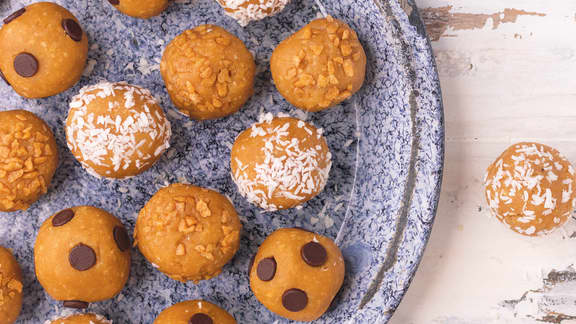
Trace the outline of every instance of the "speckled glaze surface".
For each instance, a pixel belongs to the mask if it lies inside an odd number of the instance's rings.
[[[433,57],[414,3],[404,0],[322,0],[321,5],[313,0],[295,0],[277,16],[242,27],[226,15],[214,0],[176,1],[160,16],[147,20],[138,20],[122,15],[104,0],[58,0],[80,19],[90,38],[89,62],[83,78],[78,85],[63,93],[47,99],[27,100],[19,97],[5,84],[0,84],[0,110],[27,109],[44,118],[55,132],[60,151],[61,163],[48,193],[27,211],[0,215],[0,244],[13,249],[23,268],[25,298],[20,323],[39,323],[70,312],[48,297],[34,277],[33,245],[37,231],[43,221],[55,212],[70,206],[87,204],[105,209],[121,218],[129,230],[133,230],[138,211],[159,188],[174,182],[186,182],[219,190],[232,199],[244,224],[241,249],[218,278],[196,284],[183,284],[167,278],[155,269],[134,249],[131,280],[116,299],[90,305],[90,311],[105,315],[117,323],[151,323],[161,310],[177,302],[201,298],[218,304],[235,316],[239,323],[289,323],[266,310],[254,297],[249,288],[247,270],[250,258],[267,235],[279,227],[303,226],[334,238],[345,254],[348,271],[344,286],[330,309],[317,323],[385,323],[393,313],[409,285],[425,247],[436,212],[442,174],[444,139],[441,95]],[[150,89],[160,102],[173,125],[172,146],[154,167],[142,175],[123,181],[100,180],[91,176],[80,167],[66,147],[63,127],[70,99],[82,87],[102,80],[124,81]],[[284,112],[322,126],[335,160],[326,191],[299,209],[277,212],[262,212],[240,196],[229,174],[228,158],[234,138],[264,112]],[[255,55],[258,68],[255,95],[239,113],[216,121],[194,122],[179,114],[171,103],[159,73],[159,64],[163,49],[170,40],[184,30],[204,23],[218,24],[237,35]],[[324,112],[307,114],[290,106],[275,90],[268,67],[269,58],[275,45],[311,20],[326,12],[349,23],[358,33],[368,55],[368,72],[365,86],[350,101]],[[0,2],[0,16],[5,16],[34,0],[9,0]]]

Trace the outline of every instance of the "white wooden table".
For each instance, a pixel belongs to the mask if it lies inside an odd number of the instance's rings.
[[[416,324],[439,323],[445,324],[540,323],[576,323],[576,220],[572,219],[563,229],[545,237],[527,238],[513,232],[491,217],[483,197],[482,179],[486,167],[510,144],[525,140],[541,142],[557,148],[576,165],[576,0],[416,0],[425,20],[435,53],[442,84],[446,116],[447,148],[444,181],[440,205],[430,242],[419,270],[405,298],[392,320],[392,324]]]

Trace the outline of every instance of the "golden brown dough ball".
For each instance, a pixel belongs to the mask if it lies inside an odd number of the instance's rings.
[[[101,209],[89,206],[82,206],[66,209],[54,215],[46,220],[39,230],[34,249],[34,257],[36,273],[39,282],[53,299],[63,302],[64,307],[81,309],[88,307],[88,303],[103,301],[115,297],[124,287],[129,277],[131,261],[130,257],[131,251],[130,239],[122,223],[116,217]]]
[[[21,312],[22,304],[22,295],[23,289],[21,269],[17,261],[12,254],[10,250],[0,246],[0,324],[11,324],[15,322]]]
[[[176,304],[162,311],[153,324],[236,324],[235,320],[229,313],[212,303],[201,300],[194,300],[190,301],[187,301]]]
[[[164,11],[169,4],[169,0],[108,0],[109,3],[113,5],[116,9],[129,16],[137,18],[147,19],[158,15]]]
[[[289,319],[299,321],[312,321],[321,317],[327,310],[343,283],[345,272],[345,263],[340,250],[331,239],[315,233],[296,228],[286,228],[275,231],[261,245],[255,257],[254,262],[250,270],[250,286],[256,297],[263,305],[276,314]]]
[[[271,70],[274,81],[280,93],[294,106],[309,111],[320,111],[338,104],[349,98],[361,88],[365,80],[366,66],[366,55],[356,33],[345,23],[330,16],[327,18],[315,20],[293,35],[279,44],[273,53],[271,60]]]
[[[513,145],[503,152],[488,168],[484,181],[486,198],[493,214],[503,223],[514,231],[527,236],[535,236],[547,233],[559,227],[567,221],[573,210],[576,200],[574,169],[568,160],[561,155],[556,149],[542,144],[525,142]]]
[[[201,25],[191,30],[187,30],[170,42],[163,54],[160,69],[169,94],[176,107],[184,114],[194,119],[200,120],[220,118],[237,112],[254,93],[255,64],[254,59],[242,41],[219,26],[209,25]]]
[[[90,313],[88,314],[77,314],[57,319],[48,323],[52,324],[112,324],[113,322],[108,320],[103,316],[95,314]]]
[[[52,132],[45,122],[34,114],[25,110],[0,111],[0,211],[6,211],[27,210],[30,205],[38,200],[41,195],[45,194],[52,179],[58,164],[58,155],[57,146]]]
[[[262,115],[260,121],[240,134],[233,145],[231,155],[231,165],[232,177],[242,195],[252,203],[270,211],[293,208],[311,199],[323,191],[328,179],[332,163],[330,152],[323,134],[323,130],[303,121],[289,117],[281,117],[273,118],[272,114]]]
[[[76,158],[89,173],[97,177],[116,178],[125,178],[137,175],[150,168],[170,146],[171,126],[162,109],[148,90],[122,82],[114,83],[102,82],[95,85],[82,88],[79,94],[72,99],[66,125],[66,133],[68,146]]]
[[[86,63],[88,50],[88,38],[81,27],[77,19],[66,9],[54,3],[48,2],[37,2],[15,12],[4,19],[4,24],[0,30],[0,76],[6,80],[19,95],[29,98],[38,98],[51,96],[62,92],[76,84],[82,75]]]
[[[291,1],[289,0],[217,0],[221,6],[225,9],[226,14],[235,19],[241,26],[245,26],[252,21],[260,20],[269,16],[271,16],[283,10],[286,5]]]
[[[190,185],[180,184],[173,184],[158,191],[141,210],[137,219],[135,237],[138,246],[143,255],[159,270],[171,278],[182,282],[207,280],[220,274],[224,265],[230,261],[238,249],[242,225],[232,203],[224,196],[214,191]]]

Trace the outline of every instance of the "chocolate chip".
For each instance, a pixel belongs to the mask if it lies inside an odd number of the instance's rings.
[[[277,264],[274,258],[273,257],[269,257],[269,258],[262,259],[259,263],[257,269],[257,275],[260,280],[265,281],[271,281],[274,277],[276,272]]]
[[[71,251],[69,255],[69,262],[71,266],[75,269],[79,271],[84,271],[88,270],[93,267],[96,263],[96,254],[92,248],[84,244],[80,243],[74,247]]]
[[[213,324],[213,321],[211,317],[206,314],[202,313],[197,313],[190,318],[189,323],[190,324]]]
[[[307,294],[303,291],[299,289],[293,288],[284,292],[282,299],[282,303],[284,307],[289,311],[293,312],[297,312],[302,310],[307,307],[308,299]]]
[[[81,309],[85,309],[88,308],[89,304],[88,302],[73,300],[69,301],[65,301],[63,302],[63,306],[67,308]]]
[[[21,76],[26,78],[34,76],[38,71],[38,62],[36,58],[32,54],[23,52],[17,55],[14,61],[14,68],[17,73]]]
[[[82,29],[78,23],[75,20],[71,19],[63,19],[62,22],[62,26],[68,36],[73,40],[79,43],[82,39],[83,33]]]
[[[20,16],[25,13],[26,9],[27,8],[21,8],[7,17],[3,20],[4,24],[7,24],[11,22]]]
[[[248,274],[250,276],[255,260],[256,256],[256,254],[254,254],[251,258],[249,265]]]
[[[314,242],[309,242],[301,248],[301,256],[304,261],[309,265],[313,267],[318,267],[324,265],[327,259],[327,252],[325,248],[321,244]]]
[[[73,219],[74,215],[74,211],[71,209],[65,209],[54,216],[52,220],[52,224],[54,227],[58,227],[62,226],[66,224]]]
[[[0,77],[9,87],[10,85],[10,84],[5,77],[1,70],[0,71]]]
[[[129,249],[131,245],[130,243],[130,239],[125,229],[121,226],[117,226],[114,228],[113,235],[116,243],[119,249],[123,252]]]
[[[120,1],[118,0],[108,0],[110,4],[115,5],[119,5]]]

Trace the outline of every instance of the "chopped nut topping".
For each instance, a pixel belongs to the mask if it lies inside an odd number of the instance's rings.
[[[341,52],[344,57],[348,56],[352,54],[352,47],[348,44],[342,44],[341,47]]]
[[[228,212],[225,210],[223,210],[222,213],[221,218],[221,222],[222,224],[226,224],[230,218],[228,217],[230,216]]]
[[[177,247],[176,250],[176,255],[178,256],[182,256],[186,254],[186,250],[184,245],[180,243]]]
[[[202,200],[199,200],[196,204],[196,210],[200,213],[201,217],[205,217],[204,218],[211,216],[211,212],[206,202]]]
[[[352,77],[354,76],[354,66],[352,61],[348,59],[344,61],[344,70],[347,76]]]
[[[21,293],[23,288],[23,286],[21,282],[15,279],[13,279],[8,282],[7,287],[8,289],[16,291],[19,293]]]

